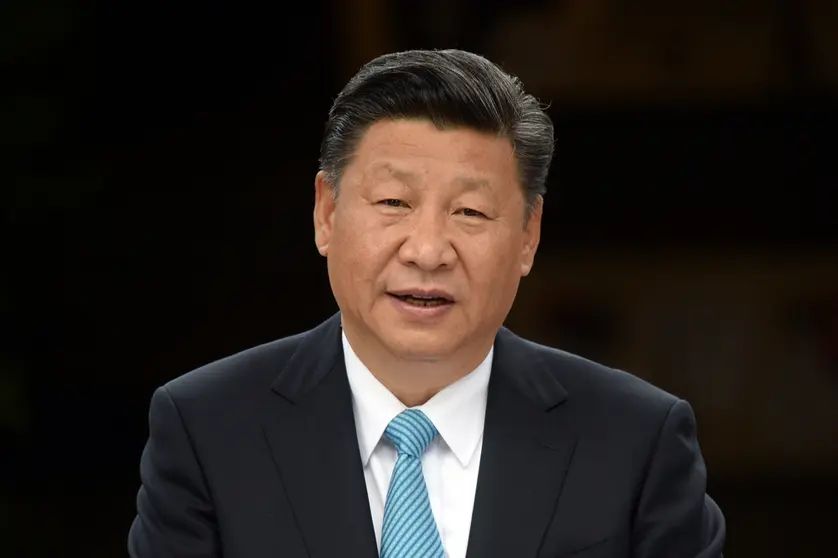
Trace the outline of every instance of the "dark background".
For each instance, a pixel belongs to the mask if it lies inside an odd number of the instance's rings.
[[[681,8],[656,0],[621,2],[614,0],[495,2],[310,1],[271,8],[232,2],[88,2],[6,0],[0,8],[0,181],[3,204],[2,355],[0,362],[0,510],[3,556],[123,556],[139,483],[138,464],[147,433],[148,404],[153,388],[199,365],[256,344],[312,327],[336,311],[322,260],[314,249],[310,215],[321,131],[332,99],[361,63],[382,52],[413,47],[460,47],[485,54],[522,78],[545,101],[556,124],[557,154],[549,185],[539,259],[509,319],[510,327],[527,336],[630,370],[693,402],[710,474],[710,492],[727,514],[730,557],[823,555],[838,523],[838,235],[832,191],[838,183],[835,150],[838,98],[838,11],[830,1],[712,2]]]

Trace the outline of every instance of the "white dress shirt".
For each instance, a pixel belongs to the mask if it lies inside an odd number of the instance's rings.
[[[441,391],[423,405],[417,407],[433,422],[439,434],[428,447],[422,458],[422,467],[428,490],[431,507],[447,558],[465,558],[467,549],[481,454],[487,396],[493,353],[493,348],[482,363],[472,372]],[[346,368],[352,394],[355,422],[374,530],[379,553],[386,495],[397,457],[397,449],[383,434],[386,427],[392,419],[407,408],[382,384],[357,357],[344,334],[343,343]]]

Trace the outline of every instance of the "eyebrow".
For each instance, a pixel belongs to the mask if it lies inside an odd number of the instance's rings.
[[[389,175],[403,183],[408,184],[414,183],[417,177],[414,173],[394,167],[391,163],[387,162],[375,166],[373,170],[373,174],[378,174],[382,171],[386,171]]]
[[[373,168],[373,174],[377,174],[381,171],[386,171],[395,179],[408,185],[415,183],[417,179],[417,175],[407,170],[397,168],[387,161]],[[452,182],[462,184],[467,191],[483,189],[489,189],[490,185],[489,181],[483,178],[471,176],[461,175],[454,178]]]

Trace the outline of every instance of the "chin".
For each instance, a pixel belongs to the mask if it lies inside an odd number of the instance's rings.
[[[406,360],[431,362],[447,358],[461,345],[460,340],[444,331],[433,332],[404,330],[400,328],[392,328],[381,333],[381,342],[395,355]]]

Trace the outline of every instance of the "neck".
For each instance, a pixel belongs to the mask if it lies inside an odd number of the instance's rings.
[[[407,407],[414,407],[424,404],[441,390],[469,374],[486,358],[494,341],[493,337],[485,342],[458,350],[455,358],[442,357],[434,359],[412,359],[397,355],[383,346],[376,340],[367,339],[355,333],[351,327],[347,328],[344,323],[344,331],[352,349],[360,360],[381,383]]]

